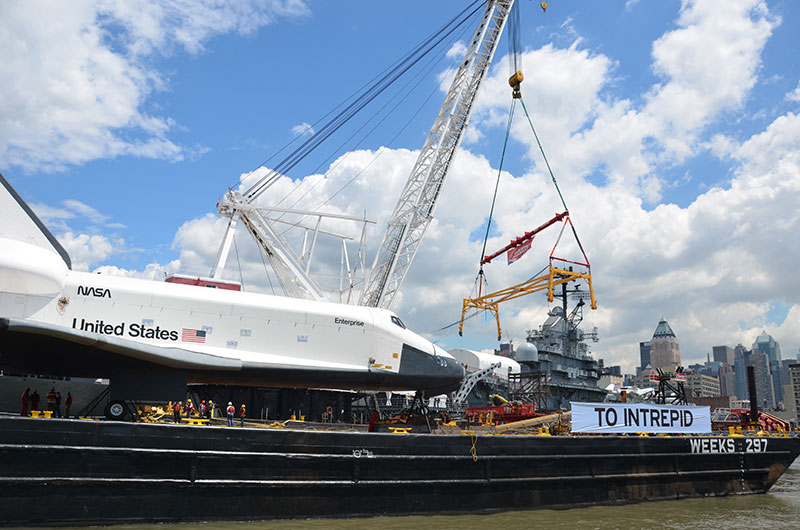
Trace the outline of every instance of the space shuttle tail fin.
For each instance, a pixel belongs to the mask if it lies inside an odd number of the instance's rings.
[[[71,269],[71,261],[67,252],[5,178],[0,173],[0,291],[31,294],[54,294],[63,289],[68,269]]]

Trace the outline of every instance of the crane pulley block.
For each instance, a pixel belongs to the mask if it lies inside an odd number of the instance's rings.
[[[524,79],[524,74],[520,71],[516,71],[509,79],[508,81],[513,91],[511,96],[515,99],[521,98],[521,83]]]

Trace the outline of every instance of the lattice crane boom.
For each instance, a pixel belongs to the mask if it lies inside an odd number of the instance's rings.
[[[467,126],[477,92],[491,62],[499,39],[515,0],[490,0],[482,19],[443,103],[431,130],[393,212],[361,295],[360,304],[365,306],[389,308],[402,284],[433,216],[446,177]]]

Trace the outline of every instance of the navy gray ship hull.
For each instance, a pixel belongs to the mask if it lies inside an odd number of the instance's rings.
[[[6,525],[75,524],[226,520],[458,513],[499,510],[515,510],[766,492],[800,453],[799,438],[510,436],[407,434],[181,426],[0,417],[0,521]]]

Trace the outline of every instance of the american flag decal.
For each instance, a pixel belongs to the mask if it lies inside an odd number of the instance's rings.
[[[205,343],[206,337],[206,331],[201,330],[182,328],[182,336],[181,341],[186,342]]]

